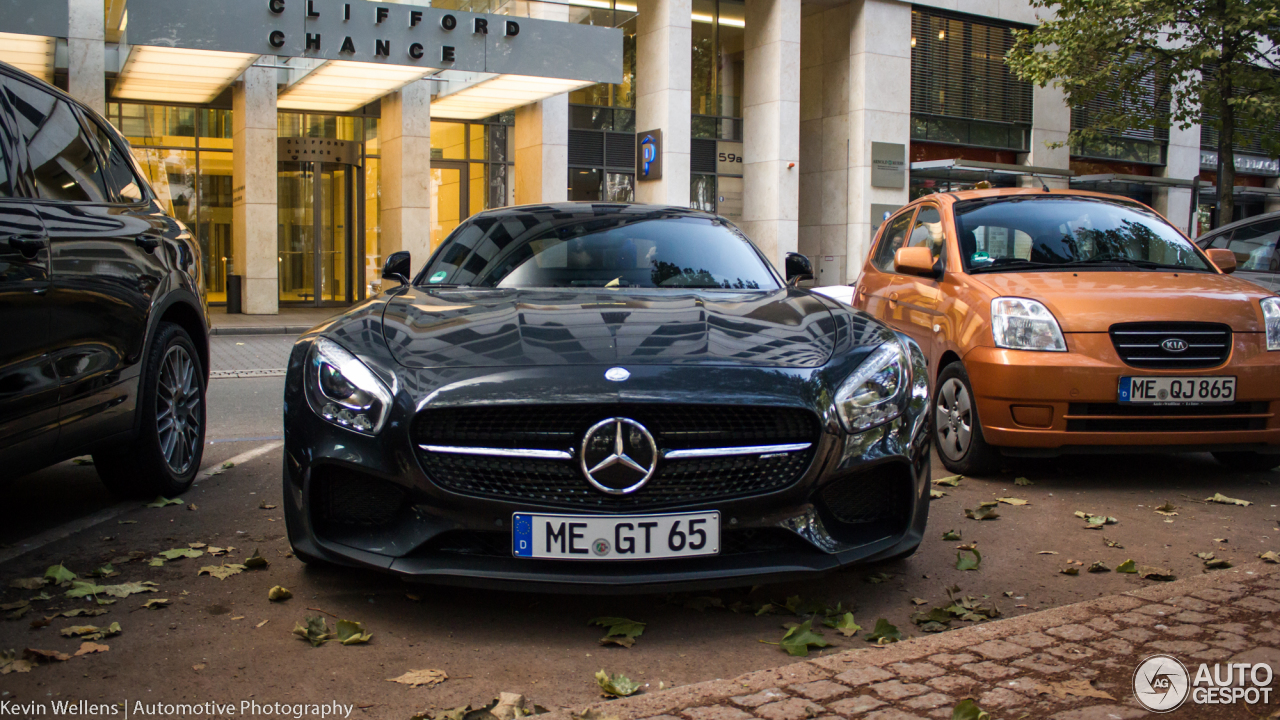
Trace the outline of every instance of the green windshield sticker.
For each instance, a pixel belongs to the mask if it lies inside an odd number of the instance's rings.
[[[991,260],[989,254],[983,251],[977,251],[971,256],[972,262],[990,262]]]
[[[438,283],[444,280],[447,276],[447,271],[439,271],[432,275],[429,280],[430,283]]]

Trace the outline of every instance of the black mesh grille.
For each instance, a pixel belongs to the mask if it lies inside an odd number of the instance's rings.
[[[740,555],[769,552],[818,552],[813,546],[790,531],[779,528],[749,528],[737,530],[722,530],[719,556]],[[512,538],[510,532],[463,531],[447,531],[435,539],[424,548],[427,553],[446,553],[492,557],[512,557]]]
[[[1111,325],[1110,335],[1116,351],[1121,360],[1132,367],[1159,369],[1192,369],[1216,367],[1225,363],[1230,354],[1232,339],[1230,327],[1225,324],[1180,322],[1142,322]],[[1167,340],[1183,340],[1187,348],[1177,353],[1161,346]]]
[[[320,466],[313,471],[311,496],[314,518],[321,525],[335,524],[349,526],[379,526],[390,522],[403,506],[406,499],[405,491],[395,484],[335,466]]]
[[[417,415],[412,432],[415,444],[454,446],[574,450],[591,424],[612,416],[629,417],[647,426],[661,450],[809,442],[817,444],[819,430],[816,417],[804,409],[728,406],[624,405],[565,405],[553,406],[481,407],[428,410]],[[463,494],[565,507],[611,511],[627,511],[755,496],[783,489],[799,480],[812,462],[815,447],[807,450],[764,457],[753,455],[661,461],[653,478],[638,492],[622,497],[607,495],[589,485],[575,460],[508,458],[418,451],[425,472],[439,487]]]
[[[903,467],[895,465],[886,465],[860,472],[850,477],[833,482],[822,489],[820,497],[822,503],[837,520],[845,524],[860,525],[885,522],[904,523],[908,520],[911,510],[911,496],[912,490],[909,472]]]
[[[578,165],[599,166],[603,165],[604,155],[604,135],[598,132],[575,130],[569,130],[568,143],[568,161],[570,165]]]
[[[696,173],[715,174],[717,169],[717,145],[715,140],[694,138],[690,142],[690,171]]]
[[[1067,432],[1196,432],[1262,430],[1266,427],[1268,406],[1267,402],[1240,402],[1223,405],[1175,406],[1095,403],[1076,403],[1069,405],[1067,420]]]
[[[606,166],[613,168],[634,169],[636,162],[636,142],[634,133],[606,133]]]

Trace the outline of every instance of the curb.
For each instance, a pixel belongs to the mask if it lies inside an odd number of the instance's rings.
[[[252,326],[238,327],[234,326],[214,327],[210,329],[210,336],[240,336],[263,335],[300,335],[310,330],[315,325],[301,325],[297,326]]]
[[[1038,629],[1084,621],[1096,615],[1119,613],[1150,602],[1159,602],[1215,586],[1229,584],[1243,577],[1260,578],[1280,573],[1280,566],[1258,562],[1172,582],[1154,584],[1119,594],[903,641],[888,646],[853,649],[768,670],[752,672],[732,679],[720,679],[614,700],[594,703],[586,709],[594,710],[598,717],[631,720],[667,715],[673,716],[690,707],[726,701],[731,697],[749,695],[773,688],[823,680],[849,670],[915,660],[940,653],[954,652],[989,641],[1027,633]],[[564,710],[541,716],[547,720],[573,720],[574,715]]]

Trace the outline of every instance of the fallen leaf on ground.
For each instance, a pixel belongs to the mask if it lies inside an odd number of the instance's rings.
[[[1260,559],[1267,563],[1275,564],[1280,563],[1280,556],[1274,551],[1267,551],[1257,555]]]
[[[1026,500],[1014,497],[999,497],[996,501],[1015,506],[1024,506],[1030,504]]]
[[[810,647],[828,647],[829,643],[823,639],[820,632],[812,630],[812,619],[789,628],[783,637],[779,644],[791,656],[808,656]]]
[[[162,598],[160,599],[155,599],[147,601],[140,607],[143,609],[153,609],[162,608],[169,605],[170,601],[171,600]]]
[[[256,625],[255,628],[256,629],[260,628],[264,626],[269,623],[269,619],[265,620],[264,620]]]
[[[149,563],[149,567],[163,567],[165,564],[165,560],[162,558],[153,558]]]
[[[862,629],[855,621],[852,612],[847,612],[842,616],[835,616],[827,618],[824,622],[825,626],[833,628],[838,632],[845,637],[852,637]]]
[[[269,565],[269,561],[260,555],[259,550],[255,548],[254,553],[243,562],[243,566],[248,569],[255,569],[264,568]]]
[[[181,499],[169,499],[159,495],[153,502],[143,505],[147,508],[162,508],[171,505],[181,505],[185,502]]]
[[[964,511],[966,518],[977,520],[990,520],[997,519],[999,515],[995,508],[994,503],[990,505],[980,505],[976,510],[970,509],[965,509]]]
[[[927,600],[920,598],[912,597],[911,601],[913,605],[920,606],[927,604],[928,602]]]
[[[18,658],[16,652],[11,651],[7,652],[0,652],[0,675],[6,675],[12,673],[29,673],[34,666],[30,661]]]
[[[1123,549],[1124,546],[1117,542],[1113,540],[1109,539],[1104,536],[1103,539],[1105,545],[1112,548]]]
[[[1073,514],[1077,517],[1085,520],[1087,524],[1085,529],[1100,529],[1106,525],[1110,525],[1118,523],[1118,518],[1077,511]]]
[[[81,598],[106,592],[106,586],[97,585],[97,583],[77,580],[72,582],[72,586],[64,595],[69,598]]]
[[[26,600],[20,600],[12,603],[0,604],[0,612],[6,612],[27,607],[31,604]]]
[[[124,598],[134,594],[158,591],[155,582],[136,582],[113,585],[104,587],[103,592],[107,595],[113,597]]]
[[[118,622],[113,622],[112,624],[104,628],[89,625],[77,626],[70,626],[61,630],[60,634],[65,637],[79,637],[85,640],[95,640],[116,635],[122,631]]]
[[[1176,579],[1172,571],[1158,566],[1143,566],[1138,571],[1139,577],[1160,581],[1171,581]]]
[[[939,499],[947,496],[947,493],[934,489],[930,489],[930,499]]]
[[[1224,558],[1215,558],[1204,561],[1204,566],[1208,569],[1227,569],[1232,567],[1230,561]]]
[[[1043,555],[1057,555],[1060,554],[1056,551],[1040,551],[1036,554]]]
[[[241,573],[246,569],[244,565],[234,564],[225,564],[218,566],[206,566],[201,568],[198,575],[202,575],[207,574],[220,580],[224,580],[228,577]]]
[[[325,620],[322,616],[310,616],[305,618],[305,624],[297,623],[292,633],[311,643],[316,648],[334,638]]]
[[[25,648],[23,655],[24,659],[37,664],[44,664],[54,662],[64,662],[71,659],[71,655],[57,651],[53,651],[30,648]]]
[[[124,525],[137,524],[138,521],[134,520],[121,520],[116,522],[119,525]]]
[[[93,577],[104,578],[114,576],[119,574],[115,569],[112,564],[108,563],[95,569],[88,574]]]
[[[363,644],[369,642],[372,638],[372,634],[366,633],[362,623],[354,621],[344,620],[339,620],[336,625],[336,639],[343,645],[348,645]]]
[[[872,632],[864,636],[864,639],[879,645],[885,645],[901,641],[902,635],[898,628],[890,623],[884,618],[877,619],[875,627]]]
[[[1088,567],[1087,572],[1094,573],[1111,572],[1110,568],[1105,565],[1102,561],[1096,561]]]
[[[943,533],[942,538],[943,541],[960,541],[962,538],[962,531],[950,530]]]
[[[641,689],[642,685],[635,682],[623,675],[617,674],[611,676],[602,669],[595,674],[598,685],[605,694],[616,697],[627,697],[633,695]]]
[[[268,599],[273,602],[282,602],[291,598],[292,594],[290,590],[282,586],[274,586],[269,590]]]
[[[1243,500],[1225,496],[1220,493],[1216,493],[1211,497],[1205,499],[1206,502],[1211,502],[1221,504],[1225,504],[1246,507],[1254,504],[1250,501]]]
[[[1214,538],[1213,540],[1214,542],[1223,543],[1228,543],[1228,539],[1224,538]]]
[[[51,566],[46,570],[44,578],[54,584],[59,584],[71,582],[77,579],[77,575],[69,570],[62,564]]]
[[[1060,570],[1060,573],[1065,575],[1076,576],[1079,574],[1079,567],[1067,567]]]
[[[879,572],[872,575],[867,578],[867,581],[872,584],[881,584],[892,580],[895,576],[892,574],[883,572]]]
[[[962,475],[954,475],[952,476],[944,477],[933,481],[934,485],[939,485],[947,487],[958,487],[963,477]]]
[[[17,589],[36,590],[44,586],[47,582],[45,578],[36,578],[22,578],[9,581],[9,587]]]
[[[1135,561],[1130,558],[1122,563],[1116,568],[1116,572],[1123,573],[1137,573],[1137,569]]]
[[[259,509],[266,510],[272,510],[277,508],[277,506],[273,504],[269,504],[264,500],[259,504]]]
[[[1174,506],[1171,502],[1167,501],[1162,505],[1158,507],[1153,511],[1157,514],[1168,517],[1177,516],[1178,514],[1176,511],[1178,506]]]
[[[598,640],[602,646],[611,644],[629,648],[635,644],[635,639],[643,633],[646,623],[617,617],[598,617],[588,621],[588,625],[594,625],[606,628],[606,636]]]
[[[206,553],[202,550],[193,548],[175,548],[158,553],[158,555],[168,560],[175,560],[181,558],[196,558],[204,555]]]
[[[1035,684],[1036,694],[1045,694],[1052,695],[1065,700],[1073,697],[1080,697],[1116,700],[1113,696],[1106,692],[1093,687],[1090,680],[1084,679],[1075,679],[1058,682],[1052,681]]]
[[[412,687],[431,687],[439,684],[448,679],[448,675],[444,671],[431,669],[425,669],[423,670],[412,670],[399,677],[385,680],[388,682],[394,682]]]
[[[207,665],[203,663],[199,663],[201,664],[196,664],[192,666],[193,671],[199,672],[207,667]]]
[[[99,608],[97,609],[78,609],[62,612],[59,616],[64,618],[85,617],[93,617],[106,614],[108,610]]]
[[[95,643],[90,641],[86,641],[81,644],[79,649],[74,655],[78,657],[83,655],[106,652],[110,649],[108,645]]]
[[[92,457],[87,456],[83,457],[76,457],[71,460],[72,464],[79,466],[93,466],[94,464]]]
[[[957,554],[956,570],[978,570],[982,560],[980,552],[975,548],[967,550],[959,550]],[[973,557],[965,557],[964,552],[971,552]]]
[[[1025,477],[1017,477],[1014,482],[1016,486],[1029,486],[1034,484],[1032,481]]]

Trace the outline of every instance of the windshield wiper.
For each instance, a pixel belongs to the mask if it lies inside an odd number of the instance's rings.
[[[999,261],[971,268],[968,272],[971,274],[1012,269],[1057,269],[1071,266],[1079,263],[1075,261],[1045,263],[1019,259],[1015,260]]]

